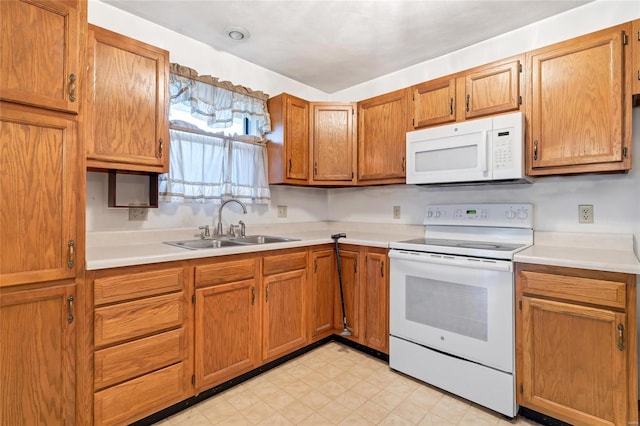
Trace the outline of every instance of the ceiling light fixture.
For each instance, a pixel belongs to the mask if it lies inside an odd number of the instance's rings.
[[[239,41],[248,39],[250,37],[250,33],[245,29],[241,27],[234,26],[232,27],[226,27],[225,32],[229,38],[235,41]]]

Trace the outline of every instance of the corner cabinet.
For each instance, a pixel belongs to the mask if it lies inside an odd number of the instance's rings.
[[[168,113],[169,52],[93,25],[89,25],[87,110],[88,114],[87,166],[91,168],[123,170],[160,173],[168,171],[169,144]]]
[[[408,129],[408,89],[403,89],[358,102],[358,183],[366,184],[405,183],[406,156],[406,133]]]
[[[637,397],[636,275],[526,264],[516,264],[516,375],[518,404],[572,424],[597,425],[617,425],[638,424]]]
[[[71,113],[78,113],[80,101],[81,52],[81,37],[85,36],[83,29],[86,24],[86,1],[2,1],[2,15],[0,29],[0,62],[2,70],[0,74],[0,99],[18,103]]]
[[[310,142],[311,162],[310,166],[312,171],[310,181],[311,185],[352,185],[356,183],[355,173],[357,161],[357,154],[355,120],[356,103],[326,103],[310,103]]]
[[[530,75],[528,90],[529,106],[526,153],[527,175],[537,175],[626,171],[631,168],[631,84],[630,73],[631,50],[628,39],[632,24],[624,24],[529,52],[527,58]]]
[[[272,130],[268,136],[269,180],[269,184],[295,184],[304,185],[308,183],[309,177],[309,102],[291,95],[284,93],[268,99],[267,105],[271,118]]]
[[[359,341],[360,333],[359,309],[360,305],[360,265],[361,263],[360,248],[356,246],[345,246],[341,244],[340,251],[340,257],[342,277],[342,287],[344,299],[345,312],[347,328],[351,332],[351,336],[354,340]],[[336,275],[336,284],[334,310],[334,325],[335,329],[339,334],[343,329],[343,321],[338,279]]]

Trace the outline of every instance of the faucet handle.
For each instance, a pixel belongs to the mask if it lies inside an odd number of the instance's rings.
[[[230,224],[229,229],[229,235],[234,237],[236,236],[235,231],[235,229],[239,228],[239,225]]]
[[[209,225],[205,225],[207,226],[201,226],[197,229],[203,230],[203,232],[201,234],[201,238],[203,239],[211,237]]]
[[[246,229],[245,224],[242,220],[239,221],[240,231],[240,235],[241,237],[245,237],[246,233]]]

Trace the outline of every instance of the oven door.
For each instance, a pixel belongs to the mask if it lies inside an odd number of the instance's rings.
[[[389,254],[390,260],[390,335],[509,373],[513,372],[514,352],[513,266],[511,261],[495,260],[397,250],[391,250]]]

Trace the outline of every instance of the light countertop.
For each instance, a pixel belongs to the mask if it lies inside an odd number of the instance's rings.
[[[247,235],[262,234],[293,238],[298,241],[194,250],[190,250],[165,244],[162,241],[174,241],[200,238],[197,229],[176,229],[160,230],[99,232],[87,234],[86,270],[96,270],[117,267],[210,257],[327,244],[332,244],[331,234],[345,232],[347,237],[339,240],[340,244],[348,244],[375,247],[388,248],[390,242],[416,237],[424,233],[422,226],[406,225],[335,223],[323,222],[317,223],[291,224],[284,227],[267,226],[249,229]]]
[[[635,274],[640,274],[640,263],[634,251],[632,235],[620,234],[586,234],[547,232],[535,231],[534,245],[514,255],[514,262],[528,263],[586,269]]]

